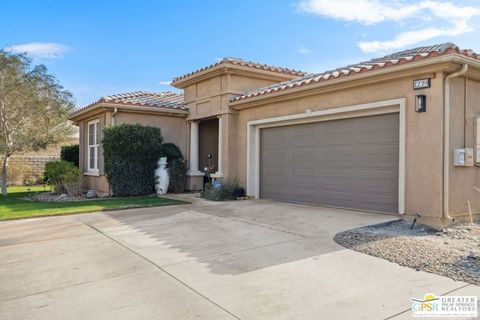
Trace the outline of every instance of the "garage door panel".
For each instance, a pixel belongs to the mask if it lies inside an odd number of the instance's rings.
[[[381,185],[387,185],[389,184],[384,181],[379,181],[369,180],[371,181],[367,181],[363,184],[361,189],[363,193],[371,195],[378,195],[383,196],[396,197],[399,189],[392,186],[384,187],[382,189]],[[363,191],[366,189],[368,191]]]
[[[398,158],[398,154],[384,154],[382,155],[369,156],[361,155],[359,157],[360,161],[359,162],[358,167],[364,169],[362,168],[369,169],[367,168],[376,169],[384,169],[385,171],[390,170],[394,170],[398,172],[398,163],[390,163],[390,160],[393,156]]]
[[[399,153],[399,114],[388,114],[375,116],[323,122],[317,123],[261,129],[261,164],[260,193],[261,197],[285,201],[311,203],[332,206],[389,212],[398,212],[398,175]]]
[[[361,144],[358,146],[360,154],[368,155],[387,154],[398,155],[399,152],[398,147],[398,142],[393,142],[395,143],[383,143]]]
[[[309,170],[295,169],[294,171],[293,168],[291,173],[292,177],[290,181],[293,183],[298,182],[312,183],[315,184],[317,183],[317,177],[315,173],[315,171]]]
[[[393,202],[391,201],[394,200],[392,196],[375,194],[376,195],[368,194],[361,194],[359,197],[360,200],[365,203],[376,203],[385,205],[389,205]]]
[[[350,185],[346,185],[336,184],[338,185],[333,185],[319,189],[321,192],[321,197],[328,198],[342,199],[347,200],[351,200],[353,196],[351,196],[354,191],[355,188]]]
[[[322,157],[321,162],[322,167],[326,169],[348,169],[353,167],[354,162],[351,155],[339,155],[335,156],[333,155],[330,155]]]
[[[288,139],[291,143],[293,148],[296,148],[304,146],[311,146],[315,144],[313,140],[309,138],[316,135],[314,131],[306,134],[298,134],[295,132],[289,132],[288,137]]]
[[[296,153],[292,155],[290,164],[291,162],[292,166],[295,166],[308,167],[315,168],[316,164],[315,163],[311,161],[311,159],[316,157],[316,153],[314,152],[300,152],[300,154]]]
[[[302,176],[291,176],[293,177],[289,180],[290,185],[293,187],[300,185],[303,185],[308,184],[316,188],[318,184],[317,181],[316,177],[312,176],[300,175]]]
[[[322,134],[321,137],[324,142],[324,146],[327,147],[351,146],[352,145],[352,141],[354,141],[354,136],[353,132],[348,131],[350,132],[342,132],[334,133]]]
[[[387,171],[388,172],[383,171],[371,170],[362,170],[359,176],[362,183],[368,183],[369,181],[373,181],[378,185],[381,187],[386,188],[392,186],[390,187],[398,188],[398,184],[393,183],[397,181],[397,174]],[[387,181],[391,182],[387,184],[382,184],[377,180]]]
[[[376,130],[372,129],[366,130],[361,130],[359,135],[357,139],[361,143],[382,143],[387,142],[389,143],[396,140],[398,141],[398,137],[399,136],[395,137],[391,134],[391,132],[390,128],[386,129],[382,129]]]
[[[371,206],[375,206],[375,211],[384,212],[396,212],[399,208],[395,205],[393,203],[395,199],[392,197],[378,197],[374,199],[371,196],[363,198],[366,200],[362,201],[357,201],[358,205],[356,208],[361,209],[367,210],[371,210]]]
[[[293,138],[289,139],[289,144],[292,145],[292,149],[296,150],[309,149],[310,149],[316,145],[314,141],[312,141],[311,137],[296,137],[298,138]]]
[[[351,178],[353,174],[353,168],[330,168],[320,167],[322,168],[318,168],[319,172],[320,175],[325,179],[331,177],[329,178],[344,177]]]
[[[303,193],[292,193],[293,198],[296,199],[290,202],[300,203],[311,204],[316,204],[316,197],[313,195],[311,195]]]
[[[265,187],[271,188],[285,185],[284,181],[289,178],[287,177],[289,176],[277,174],[279,175],[272,174],[272,175],[264,180],[264,183]]]

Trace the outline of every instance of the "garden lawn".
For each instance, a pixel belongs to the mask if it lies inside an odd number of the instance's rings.
[[[113,198],[92,200],[80,201],[46,202],[33,201],[28,199],[29,195],[35,192],[40,192],[44,191],[44,187],[38,186],[28,187],[24,186],[8,187],[8,195],[4,196],[0,195],[0,220],[5,220],[41,216],[70,214],[122,209],[171,205],[180,204],[187,204],[188,202],[153,196],[130,197],[120,198]]]

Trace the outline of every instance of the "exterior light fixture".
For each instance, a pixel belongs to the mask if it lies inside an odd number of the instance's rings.
[[[415,100],[415,111],[418,112],[426,112],[426,95],[416,95]]]

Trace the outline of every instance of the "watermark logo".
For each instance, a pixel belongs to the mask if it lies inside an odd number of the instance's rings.
[[[417,317],[477,317],[477,296],[437,296],[432,293],[428,293],[421,299],[412,298],[412,316]]]

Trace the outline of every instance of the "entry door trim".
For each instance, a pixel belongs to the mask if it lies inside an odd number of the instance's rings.
[[[399,172],[398,211],[401,215],[405,213],[405,189],[406,159],[405,155],[406,151],[405,139],[406,131],[406,98],[387,100],[338,108],[334,108],[312,112],[309,108],[304,113],[250,121],[247,122],[247,166],[246,170],[247,178],[247,195],[252,196],[257,199],[260,197],[260,130],[264,128],[327,121],[345,118],[358,117],[399,112]],[[361,111],[374,111],[374,114],[354,114]]]

